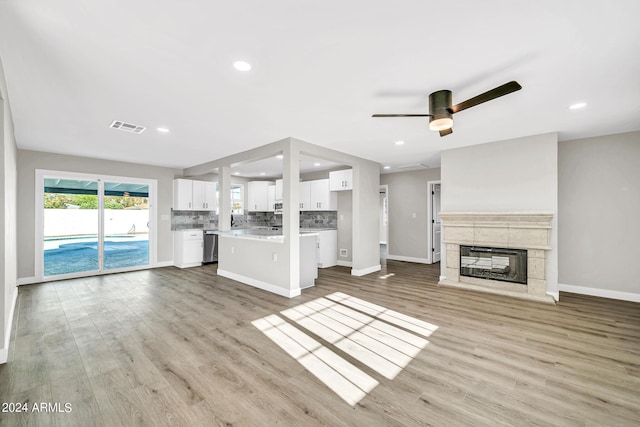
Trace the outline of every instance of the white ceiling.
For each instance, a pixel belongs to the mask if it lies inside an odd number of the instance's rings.
[[[1,0],[0,5],[0,56],[3,62],[19,148],[186,168],[291,136],[391,166],[422,163],[437,167],[442,149],[548,132],[559,132],[560,140],[640,130],[640,2],[636,0],[560,1],[459,0],[454,2],[358,0],[346,1],[248,0],[235,2],[144,0],[79,1]],[[372,113],[426,113],[428,93],[442,89],[452,89],[454,104],[511,80],[520,81],[523,90],[456,114],[453,134],[443,138],[428,130],[426,119],[408,118],[373,119]],[[107,127],[114,119],[148,127],[142,135],[135,135]],[[231,64],[242,59],[254,66],[250,72],[237,72]],[[573,111],[567,107],[580,100],[589,103],[585,109]],[[166,135],[154,130],[161,126],[171,129]],[[403,146],[393,145],[396,140],[406,141]]]
[[[249,178],[266,178],[273,179],[282,177],[282,159],[275,157],[271,157],[265,159],[231,166],[231,171],[233,175]],[[334,169],[339,169],[342,165],[338,163],[301,154],[300,157],[299,167],[301,173],[311,173],[319,171],[324,171]]]

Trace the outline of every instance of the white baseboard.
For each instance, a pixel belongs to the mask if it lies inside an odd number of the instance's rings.
[[[439,278],[440,281],[445,280],[446,280],[446,276],[440,275]]]
[[[546,294],[552,296],[556,302],[559,301],[559,291],[551,292],[547,291]]]
[[[174,261],[172,260],[168,261],[156,262],[154,268],[158,268],[172,266],[174,265]]]
[[[427,258],[410,257],[397,255],[388,254],[387,259],[400,261],[411,262],[416,263],[431,264],[431,261]]]
[[[14,292],[14,296],[11,303],[9,311],[8,323],[7,327],[5,331],[5,342],[3,343],[4,347],[0,351],[0,364],[6,363],[8,359],[10,338],[11,336],[12,326],[17,300],[18,291],[17,286]]]
[[[373,266],[363,269],[353,269],[352,267],[351,274],[351,275],[356,276],[362,276],[376,272],[381,270],[381,265],[379,264],[374,266]]]
[[[338,266],[351,267],[352,267],[352,262],[350,261],[344,261],[338,260],[337,263]]]
[[[294,289],[287,289],[265,282],[228,271],[222,270],[218,267],[217,274],[220,276],[228,278],[251,286],[289,298],[295,297],[301,294],[300,288]]]
[[[17,284],[18,286],[31,284],[38,283],[39,283],[34,275],[30,277],[18,278],[17,280]]]
[[[579,294],[622,300],[634,302],[640,302],[640,293],[635,293],[625,292],[612,290],[595,288],[581,286],[577,286],[565,284],[559,284],[559,290],[561,291]]]

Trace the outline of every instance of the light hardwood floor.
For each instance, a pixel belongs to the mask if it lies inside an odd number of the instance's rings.
[[[207,426],[211,425],[358,426],[469,425],[640,426],[640,304],[562,293],[560,303],[555,306],[436,286],[440,267],[388,261],[382,273],[353,278],[343,266],[322,270],[316,286],[290,300],[216,276],[216,265],[182,270],[172,267],[20,287],[14,321],[8,363],[0,366],[0,402],[28,402],[29,407],[38,402],[71,404],[71,413],[0,414],[0,425],[76,425],[80,426],[161,425]],[[439,326],[427,345],[394,380],[389,380],[335,347],[334,351],[380,383],[354,407],[350,406],[250,323],[254,320],[334,292],[342,292]],[[396,274],[383,280],[380,275],[388,273]]]

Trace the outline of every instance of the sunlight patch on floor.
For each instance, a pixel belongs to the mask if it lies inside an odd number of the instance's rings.
[[[300,326],[389,380],[394,379],[429,342],[425,339],[437,330],[437,326],[369,302],[337,292],[282,311],[283,315]],[[349,404],[353,406],[368,394],[379,383],[375,379],[296,327],[275,314],[251,322],[261,331]]]

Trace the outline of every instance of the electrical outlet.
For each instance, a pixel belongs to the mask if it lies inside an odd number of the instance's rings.
[[[273,262],[277,262],[277,253],[272,253],[272,260]]]
[[[340,257],[347,257],[348,255],[348,250],[346,249],[340,249]]]
[[[413,214],[412,212],[412,217],[414,220],[417,216],[415,212]]]
[[[232,246],[231,249],[231,254],[234,254],[235,252],[235,247]]]

